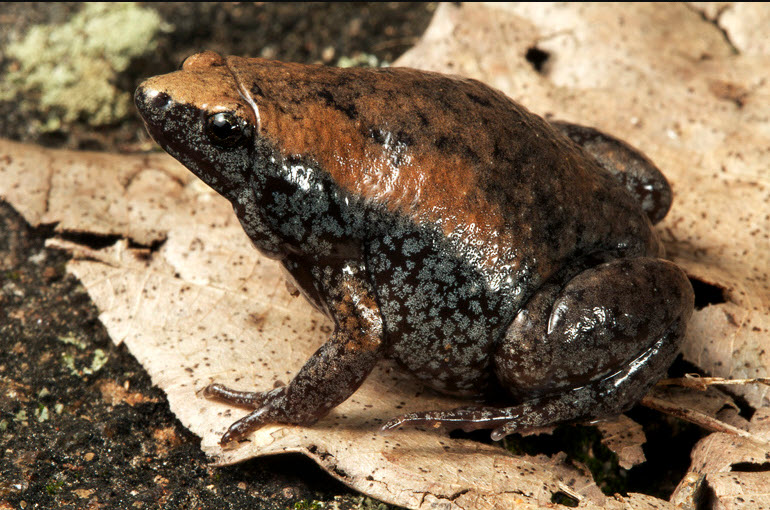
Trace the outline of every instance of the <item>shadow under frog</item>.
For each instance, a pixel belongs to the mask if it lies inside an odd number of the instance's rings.
[[[511,408],[477,404],[448,411],[429,411],[399,416],[383,426],[388,430],[412,422],[466,429],[492,428],[495,440],[515,431],[565,421],[606,417],[628,410],[664,374],[677,352],[693,307],[693,291],[683,271],[662,257],[662,246],[651,225],[666,216],[672,196],[665,178],[641,153],[622,142],[590,128],[564,123],[549,123],[479,81],[403,68],[341,69],[217,55],[207,52],[188,57],[180,71],[146,80],[136,91],[135,102],[153,139],[231,203],[241,223],[258,250],[281,263],[298,291],[334,322],[334,332],[287,385],[263,392],[237,391],[212,383],[205,395],[254,410],[228,429],[221,443],[239,439],[267,423],[311,425],[354,393],[381,358],[391,358],[424,383],[444,393],[480,400],[503,388]]]

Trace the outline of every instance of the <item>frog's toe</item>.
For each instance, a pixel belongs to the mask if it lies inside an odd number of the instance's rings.
[[[430,427],[439,427],[441,424],[440,415],[440,411],[429,411],[425,412],[418,412],[401,415],[394,418],[385,423],[381,428],[381,432],[387,432],[395,430],[405,425],[426,425]]]
[[[466,432],[502,426],[517,417],[517,408],[499,408],[487,406],[469,406],[443,411],[425,411],[406,414],[393,418],[381,427],[382,432],[388,432],[399,428],[405,425],[418,426],[425,426],[429,428],[450,430],[461,429]]]
[[[222,402],[250,409],[257,409],[263,405],[269,392],[247,392],[232,389],[217,383],[213,383],[204,388],[201,392],[205,398]]]
[[[222,437],[220,441],[220,445],[224,446],[231,442],[240,440],[250,433],[255,431],[268,423],[264,418],[267,409],[263,407],[249,414],[243,418],[233,423],[228,429]]]
[[[268,424],[277,423],[297,423],[297,421],[289,418],[289,413],[286,412],[285,392],[286,386],[274,389],[268,392],[251,394],[259,396],[261,405],[250,413],[232,424],[220,440],[220,444],[223,446],[234,441],[240,440],[249,434]],[[221,388],[213,388],[213,398],[219,398]]]
[[[232,424],[221,438],[220,445],[224,446],[234,441],[238,441],[243,439],[248,435],[266,425],[281,422],[286,422],[285,417],[281,411],[268,403],[250,413]]]

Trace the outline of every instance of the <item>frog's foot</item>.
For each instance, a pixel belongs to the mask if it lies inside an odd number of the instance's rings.
[[[276,400],[285,388],[281,387],[265,392],[249,392],[235,390],[220,384],[215,383],[205,387],[202,391],[203,396],[209,399],[253,410],[250,414],[232,424],[220,440],[220,444],[224,445],[233,441],[241,439],[250,433],[275,420],[273,416],[275,411],[269,403]]]
[[[510,434],[548,426],[564,422],[601,419],[619,414],[627,410],[644,395],[656,379],[640,368],[648,364],[651,358],[656,357],[673,360],[678,350],[678,343],[673,339],[683,333],[684,325],[677,321],[660,340],[621,370],[609,376],[581,387],[533,399],[516,406],[500,408],[487,406],[463,407],[445,411],[429,411],[406,414],[390,420],[381,428],[384,432],[406,425],[422,425],[433,428],[461,429],[467,432],[480,429],[492,429],[491,438],[496,441]]]
[[[224,445],[233,441],[240,440],[250,433],[270,423],[291,423],[295,421],[288,419],[286,411],[286,387],[282,386],[266,392],[246,392],[233,390],[218,384],[213,384],[203,389],[203,394],[208,398],[243,407],[254,409],[251,413],[233,423],[222,437],[219,444]]]
[[[269,392],[250,392],[235,390],[217,383],[213,383],[203,389],[202,393],[205,398],[249,409],[257,409],[263,404]]]

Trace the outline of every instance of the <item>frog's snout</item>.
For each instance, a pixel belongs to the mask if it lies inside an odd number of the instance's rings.
[[[169,107],[172,102],[171,97],[166,93],[162,92],[155,88],[146,80],[136,90],[134,96],[134,102],[142,118],[147,122],[153,120],[154,117],[160,117]]]
[[[134,94],[134,102],[147,130],[151,137],[163,147],[166,148],[169,142],[167,130],[168,128],[168,122],[175,104],[173,98],[167,93],[154,86],[151,79],[139,85]]]

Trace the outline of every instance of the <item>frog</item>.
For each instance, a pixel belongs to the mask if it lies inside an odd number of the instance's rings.
[[[280,263],[291,287],[333,322],[330,336],[288,382],[263,391],[236,390],[215,382],[202,389],[203,396],[250,411],[226,430],[220,444],[247,441],[250,433],[268,424],[311,426],[351,396],[381,361],[392,360],[422,388],[463,399],[468,403],[449,410],[428,409],[396,416],[381,427],[386,432],[405,426],[471,430],[490,429],[492,439],[562,423],[603,420],[631,409],[666,372],[678,354],[694,304],[693,289],[684,271],[664,257],[664,247],[653,225],[666,215],[672,204],[672,189],[659,169],[639,149],[592,127],[540,117],[499,91],[475,79],[407,68],[342,68],[233,56],[207,51],[188,57],[179,70],[144,80],[135,91],[135,103],[149,133],[160,146],[231,203],[238,220],[259,253]]]

